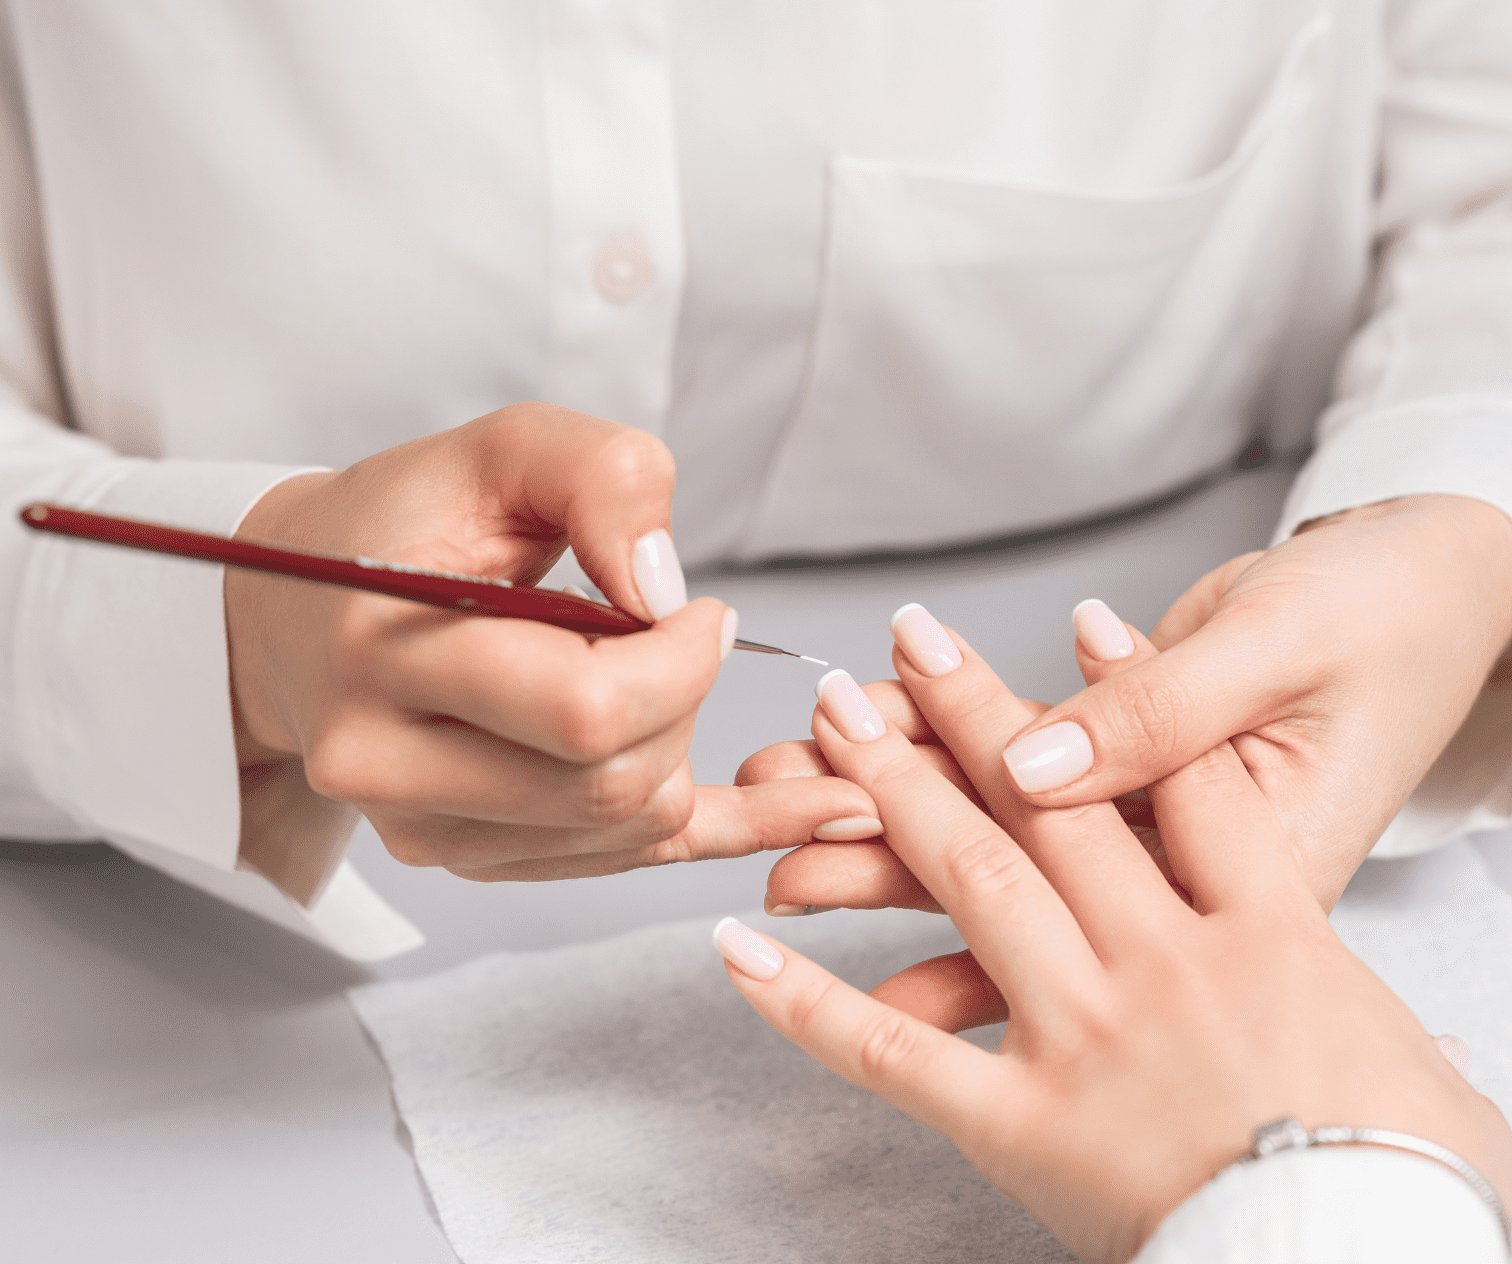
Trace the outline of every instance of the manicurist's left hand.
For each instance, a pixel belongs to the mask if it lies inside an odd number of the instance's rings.
[[[1331,908],[1360,863],[1461,724],[1512,636],[1512,521],[1498,508],[1464,496],[1412,496],[1335,515],[1263,553],[1238,558],[1196,583],[1150,633],[1159,655],[1108,676],[1032,721],[1003,754],[1021,792],[1040,807],[1065,807],[1104,801],[1140,789],[1229,738],[1301,852],[1308,881],[1324,906]],[[1111,664],[1128,642],[1091,646],[1081,637],[1081,654]]]
[[[1494,1105],[1471,1090],[1405,1006],[1335,936],[1272,809],[1228,744],[1151,785],[1150,798],[1164,841],[1169,880],[1109,804],[1045,810],[1018,799],[1000,757],[1004,739],[1033,715],[960,640],[938,632],[933,643],[957,647],[958,667],[933,677],[900,662],[900,674],[923,719],[949,746],[998,819],[985,813],[938,758],[888,721],[847,676],[829,678],[813,726],[827,764],[872,795],[894,854],[961,931],[984,986],[1005,998],[1011,1017],[999,1052],[988,1053],[886,1003],[885,988],[867,997],[797,954],[729,919],[716,938],[734,985],[768,1022],[827,1066],[949,1137],[976,1166],[1087,1261],[1127,1261],[1174,1206],[1248,1146],[1254,1127],[1290,1115],[1310,1128],[1333,1124],[1394,1129],[1447,1146],[1477,1168],[1505,1195],[1512,1189],[1512,1135]]]

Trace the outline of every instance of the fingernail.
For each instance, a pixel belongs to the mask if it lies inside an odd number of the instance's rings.
[[[720,650],[721,661],[725,660],[732,651],[737,632],[739,620],[738,612],[733,608],[727,608],[724,615],[721,629]]]
[[[1446,1059],[1463,1077],[1468,1077],[1471,1064],[1471,1052],[1469,1046],[1462,1038],[1452,1034],[1443,1034],[1435,1037],[1435,1044]]]
[[[588,594],[581,588],[574,584],[568,584],[563,587],[562,592],[567,595],[585,599],[588,599]]]
[[[899,608],[890,619],[890,628],[895,639],[915,669],[926,676],[937,677],[949,673],[959,667],[963,661],[960,652],[938,621],[919,603],[909,603]]]
[[[1105,603],[1098,599],[1088,599],[1079,603],[1072,611],[1072,619],[1078,639],[1093,658],[1103,661],[1120,659],[1132,654],[1135,643],[1121,620]]]
[[[719,953],[744,973],[758,980],[765,981],[772,979],[781,971],[784,961],[781,953],[766,939],[733,917],[725,917],[716,924],[713,934],[713,945]]]
[[[1022,792],[1031,794],[1056,789],[1076,779],[1092,766],[1093,754],[1089,739],[1079,724],[1068,721],[1057,723],[1014,742],[1002,754],[1010,774]]]
[[[834,910],[837,906],[800,905],[794,904],[779,904],[767,910],[767,915],[775,917],[788,917],[807,916]]]
[[[658,529],[640,538],[633,548],[632,569],[639,592],[654,620],[664,618],[687,604],[686,582],[671,537],[665,529]]]
[[[822,676],[815,686],[815,693],[826,715],[846,740],[857,743],[869,742],[881,737],[887,731],[884,719],[849,673],[841,669],[835,669]]]
[[[876,837],[884,831],[881,821],[873,817],[856,816],[837,819],[817,826],[814,830],[812,836],[815,840],[840,842],[855,841]]]

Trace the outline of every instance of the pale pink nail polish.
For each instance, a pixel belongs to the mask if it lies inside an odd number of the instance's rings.
[[[720,651],[721,660],[726,659],[732,651],[738,630],[739,618],[737,611],[731,607],[726,609],[721,628]]]
[[[760,981],[769,981],[783,969],[784,959],[780,951],[766,939],[733,917],[725,917],[716,924],[713,934],[713,945],[719,953],[744,973]]]
[[[1464,1077],[1468,1077],[1471,1064],[1471,1051],[1466,1041],[1454,1034],[1443,1034],[1434,1038],[1437,1047],[1449,1063]]]
[[[879,836],[883,831],[882,822],[876,818],[857,816],[837,819],[817,826],[814,830],[812,836],[815,840],[833,842],[859,841]]]
[[[1130,655],[1135,648],[1133,640],[1122,621],[1105,603],[1098,599],[1088,599],[1079,603],[1072,611],[1072,619],[1078,639],[1092,657],[1101,661],[1117,660]]]
[[[909,603],[899,608],[890,619],[890,627],[896,641],[914,668],[922,674],[932,677],[942,676],[958,668],[963,661],[959,650],[939,622],[919,603]]]
[[[856,743],[866,743],[881,737],[886,731],[885,720],[849,673],[841,669],[835,669],[823,675],[815,686],[815,693],[826,715],[846,740]]]
[[[1093,752],[1086,732],[1076,722],[1064,721],[1014,741],[1002,754],[1009,772],[1021,791],[1032,794],[1059,788],[1081,776],[1093,765]]]
[[[663,528],[644,535],[635,543],[632,554],[632,571],[641,596],[653,618],[660,619],[687,605],[687,595],[684,575],[669,533]]]

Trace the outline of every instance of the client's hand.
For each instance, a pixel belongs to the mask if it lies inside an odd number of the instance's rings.
[[[893,851],[876,843],[802,848],[782,857],[769,872],[766,910],[778,917],[839,907],[871,909],[901,907],[940,912],[938,905]],[[894,727],[920,747],[918,753],[1008,828],[1026,801],[1003,776],[1000,762],[976,752],[963,769],[950,744],[963,738],[958,717],[944,713],[938,733],[900,680],[867,683],[862,691]],[[1101,602],[1085,602],[1075,612],[1077,660],[1088,683],[1099,681],[1154,657],[1158,651],[1135,629],[1122,623]],[[890,995],[891,1002],[948,1029],[959,1030],[1001,1020],[1006,1014],[1000,997],[980,979],[976,987],[938,977],[939,962],[929,964],[936,973],[910,991]],[[955,637],[921,606],[909,605],[892,619],[895,669],[907,680],[935,677],[957,670],[964,660]],[[737,784],[752,786],[771,781],[834,775],[815,741],[788,741],[763,749],[746,760],[737,774]],[[1146,797],[1142,790],[1118,801],[1119,809],[1169,877]],[[1014,705],[998,711],[992,738],[1007,746],[1021,729],[1049,709],[1045,703],[1014,698]],[[1109,661],[1097,658],[1083,641],[1099,648],[1116,641],[1129,652]],[[973,727],[971,741],[982,739]]]
[[[527,403],[373,456],[340,473],[303,476],[274,488],[249,513],[238,534],[320,550],[534,583],[569,544],[611,602],[656,625],[645,633],[597,639],[531,621],[465,617],[413,603],[244,571],[229,571],[224,588],[247,821],[259,820],[258,797],[318,796],[360,807],[398,859],[482,880],[558,878],[780,847],[806,842],[820,823],[870,811],[865,794],[832,777],[795,786],[695,788],[686,756],[697,710],[735,636],[735,613],[711,598],[687,604],[682,573],[667,530],[675,469],[665,446],[643,432],[552,406]],[[308,887],[320,866],[278,838],[250,841],[244,828],[243,857],[291,888]]]
[[[831,1068],[951,1138],[990,1180],[1034,1213],[1084,1260],[1126,1261],[1172,1208],[1247,1146],[1256,1125],[1291,1115],[1309,1127],[1333,1124],[1396,1129],[1449,1147],[1482,1172],[1506,1198],[1512,1191],[1512,1135],[1494,1105],[1471,1090],[1403,1004],[1334,935],[1270,806],[1227,744],[1149,787],[1171,871],[1192,902],[1188,905],[1108,804],[1057,810],[1004,808],[1011,837],[842,676],[827,688],[813,729],[827,763],[871,793],[892,849],[956,923],[990,986],[1006,997],[1011,1016],[999,1053],[990,1054],[850,987],[811,962],[736,924],[723,924],[720,941],[734,985],[773,1026]],[[979,788],[1001,803],[1014,793],[1001,760],[1002,731],[1023,724],[1022,705],[960,641],[961,667],[932,679],[902,664],[903,682]]]

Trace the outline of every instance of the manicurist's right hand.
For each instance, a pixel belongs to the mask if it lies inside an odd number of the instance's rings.
[[[1020,797],[1002,760],[1003,737],[1035,716],[961,640],[934,623],[927,641],[950,655],[937,675],[898,660],[901,682],[934,734],[947,742],[960,767],[945,765],[895,724],[842,672],[826,682],[812,730],[826,764],[870,793],[894,854],[961,932],[973,971],[1006,1002],[1007,1029],[997,1052],[985,1051],[886,1001],[888,984],[868,997],[805,958],[730,919],[720,924],[717,940],[733,984],[766,1021],[824,1064],[950,1138],[991,1181],[1033,1213],[1084,1261],[1129,1260],[1168,1213],[1249,1146],[1254,1128],[1290,1116],[1310,1129],[1333,1125],[1398,1131],[1447,1147],[1477,1169],[1507,1198],[1512,1192],[1512,1134],[1495,1106],[1472,1089],[1409,1010],[1335,936],[1271,804],[1227,742],[1149,786],[1163,845],[1164,871],[1109,803],[1044,809]]]
[[[532,584],[543,576],[568,545],[611,603],[655,625],[644,633],[596,639],[526,620],[468,617],[397,599],[244,571],[228,571],[225,593],[239,753],[244,771],[298,761],[313,792],[362,809],[396,858],[482,880],[541,879],[609,872],[668,861],[734,855],[806,842],[817,825],[867,809],[867,796],[839,778],[818,778],[803,787],[695,788],[687,758],[696,713],[735,634],[735,613],[713,598],[690,603],[668,530],[675,467],[664,445],[642,431],[549,405],[523,404],[376,455],[340,473],[301,476],[273,488],[251,511],[237,534],[299,547]]]

